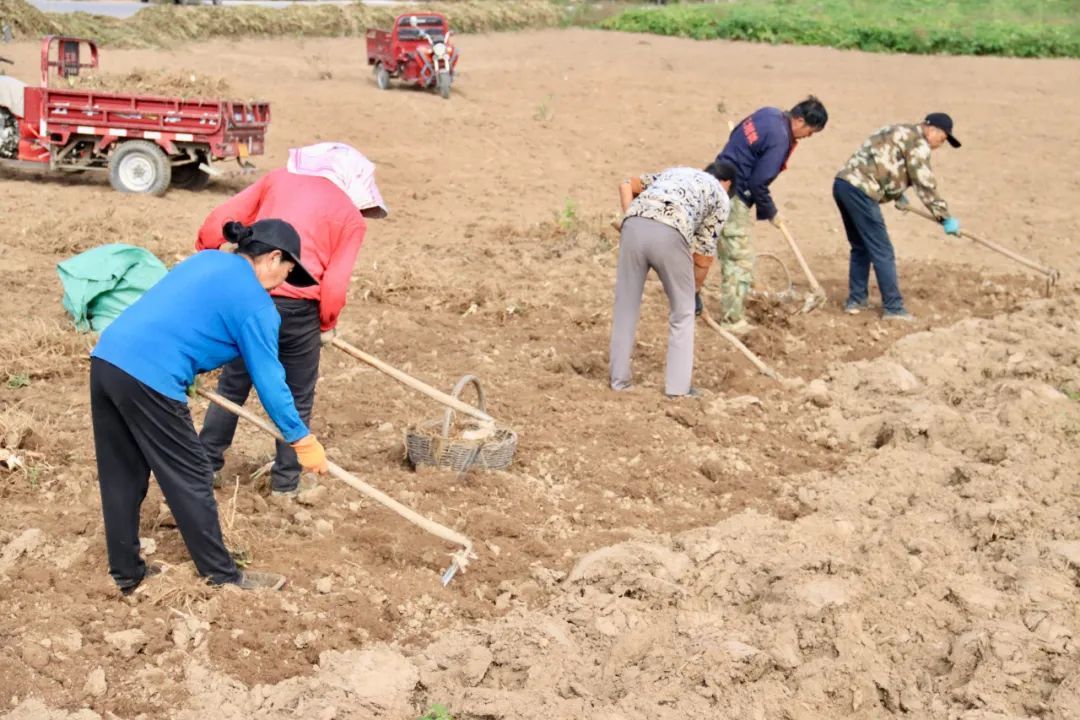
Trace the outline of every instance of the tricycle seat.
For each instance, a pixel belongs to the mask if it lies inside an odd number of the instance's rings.
[[[21,118],[25,117],[24,101],[26,84],[13,77],[7,76],[0,76],[0,107],[4,107],[11,111],[16,117]]]

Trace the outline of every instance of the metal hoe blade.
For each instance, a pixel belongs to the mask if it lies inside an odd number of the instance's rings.
[[[463,569],[463,564],[462,559],[457,556],[461,553],[451,553],[452,561],[450,565],[441,577],[441,582],[444,588],[449,584],[459,570]],[[456,478],[455,482],[460,482],[466,477],[479,454],[483,444],[478,444],[472,451],[466,461],[463,468]],[[466,556],[463,561],[467,562],[468,557]],[[469,551],[465,551],[467,555]]]
[[[475,559],[476,555],[469,549],[464,549],[451,555],[452,561],[449,567],[441,576],[441,583],[443,587],[447,586],[455,576],[459,570],[464,571],[465,567],[470,559]]]
[[[455,558],[452,562],[448,569],[441,575],[441,583],[444,588],[450,583],[460,568],[459,564]]]
[[[807,314],[820,307],[823,307],[827,302],[827,296],[822,290],[818,290],[807,293],[804,299],[804,304],[799,312],[803,314]]]

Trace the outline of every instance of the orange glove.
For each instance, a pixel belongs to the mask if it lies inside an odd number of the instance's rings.
[[[313,471],[320,474],[328,473],[328,463],[324,447],[313,434],[309,435],[292,444],[301,465],[305,470]]]

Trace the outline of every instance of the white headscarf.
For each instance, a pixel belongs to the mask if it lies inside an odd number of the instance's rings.
[[[380,218],[388,216],[388,210],[375,182],[375,165],[356,149],[344,143],[327,142],[303,147],[290,149],[287,170],[293,174],[324,177],[332,181],[348,195],[354,204],[365,216]]]

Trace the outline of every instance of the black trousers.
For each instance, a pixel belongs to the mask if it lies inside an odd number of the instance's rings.
[[[158,393],[125,372],[101,359],[92,358],[90,375],[91,410],[110,573],[119,587],[125,589],[139,584],[146,572],[138,538],[140,507],[147,493],[150,471],[154,473],[199,574],[217,584],[239,581],[239,572],[223,541],[209,462],[196,434],[188,406]]]
[[[309,424],[314,401],[321,352],[319,306],[317,301],[286,298],[273,298],[282,319],[279,335],[279,356],[297,411],[305,424]],[[238,419],[235,415],[213,404],[208,410],[199,437],[203,444],[215,472],[223,468],[225,452],[232,444]],[[276,441],[276,456],[271,475],[272,490],[293,491],[299,484],[301,467],[295,451],[288,443]],[[252,388],[252,382],[242,358],[223,367],[217,389],[218,394],[240,405],[244,404]]]

